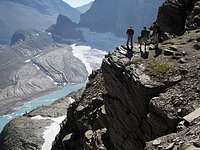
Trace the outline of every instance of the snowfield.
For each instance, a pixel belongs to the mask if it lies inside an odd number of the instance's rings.
[[[50,126],[46,127],[46,129],[43,134],[44,142],[44,144],[42,146],[42,150],[51,150],[52,144],[55,139],[56,135],[59,133],[60,129],[60,125],[62,122],[66,117],[65,115],[57,118],[53,118],[38,116],[33,117],[30,119],[37,120],[52,120],[53,122]]]
[[[90,74],[91,74],[93,70],[99,69],[101,65],[102,61],[102,60],[107,53],[107,52],[101,50],[95,49],[93,49],[89,46],[78,46],[75,44],[71,45],[71,46],[73,50],[73,55],[82,61],[84,65],[85,65],[89,75]]]
[[[60,125],[64,120],[66,117],[66,115],[58,117],[59,118],[43,117],[39,115],[37,116],[35,116],[30,119],[35,120],[51,120],[53,123],[49,126],[46,127],[44,132],[43,134],[44,142],[42,146],[42,149],[40,150],[51,150],[52,144],[60,130]],[[72,103],[76,101],[74,99],[70,97],[69,99],[69,103]]]

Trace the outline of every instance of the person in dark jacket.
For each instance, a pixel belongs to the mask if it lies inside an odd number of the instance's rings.
[[[158,49],[159,47],[160,37],[161,33],[160,28],[156,22],[155,21],[152,28],[153,32],[153,41],[155,45],[155,49]]]
[[[129,48],[129,42],[131,45],[131,50],[133,47],[133,40],[134,30],[132,26],[130,26],[127,30],[126,34],[127,34],[128,38],[127,41],[127,45],[126,43],[128,50]]]
[[[145,51],[146,50],[147,42],[149,39],[150,35],[150,31],[146,29],[148,28],[145,27],[144,28],[141,32],[141,36],[140,41],[141,39],[140,46],[141,47],[143,43],[145,47]]]

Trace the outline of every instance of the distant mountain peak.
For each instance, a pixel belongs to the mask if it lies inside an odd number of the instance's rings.
[[[50,26],[56,22],[56,17],[60,14],[68,16],[68,18],[74,22],[78,23],[80,19],[80,15],[81,13],[77,10],[61,0],[0,0],[0,42],[5,41],[9,42],[11,37],[17,30],[21,29],[26,30],[31,28],[32,29],[40,30],[41,31],[46,29]]]

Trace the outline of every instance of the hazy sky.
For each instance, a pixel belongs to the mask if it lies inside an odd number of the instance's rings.
[[[92,1],[95,1],[93,0],[62,0],[64,1],[71,5],[73,7],[78,7],[88,3]]]

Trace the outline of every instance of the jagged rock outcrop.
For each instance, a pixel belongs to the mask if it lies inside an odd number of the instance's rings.
[[[195,115],[184,116],[189,114],[199,108],[199,88],[200,83],[199,76],[199,51],[193,47],[199,42],[199,30],[196,30],[175,39],[166,41],[160,46],[161,50],[158,56],[157,50],[155,55],[154,51],[149,51],[149,59],[140,58],[138,47],[133,48],[135,52],[132,56],[123,46],[117,48],[113,53],[106,56],[102,65],[101,70],[91,75],[90,80],[79,102],[73,104],[68,111],[67,119],[62,125],[62,129],[56,139],[52,149],[54,150],[87,149],[111,149],[130,150],[135,149],[139,150],[148,149],[163,149],[169,146],[180,145],[179,140],[172,141],[180,137],[182,142],[188,144],[187,140],[192,141],[198,137],[199,129],[198,125],[200,115],[196,111],[196,119],[191,124],[185,121],[183,130],[181,127],[182,121],[191,119]],[[189,146],[193,148],[198,146],[198,142],[196,139],[195,144]],[[163,136],[161,139],[155,140],[153,139]],[[185,133],[193,134],[191,136]],[[152,140],[153,142],[145,143]]]
[[[70,150],[89,149],[113,149],[111,142],[107,133],[107,122],[105,109],[104,104],[104,96],[105,92],[104,83],[102,76],[102,72],[99,70],[90,75],[90,81],[87,85],[85,90],[80,99],[71,105],[68,110],[66,120],[61,124],[62,128],[56,139],[52,148],[52,150],[57,150],[66,149]]]
[[[55,41],[60,42],[64,41],[68,39],[69,40],[83,40],[83,36],[81,32],[76,29],[78,25],[70,20],[67,16],[60,15],[57,17],[57,21],[56,24],[51,26],[47,31],[52,33],[52,35]]]
[[[162,6],[159,9],[157,20],[157,22],[160,27],[162,32],[167,32],[171,34],[180,35],[184,33],[186,29],[187,30],[196,29],[200,27],[200,5],[199,7],[200,1],[198,0],[166,0]]]

